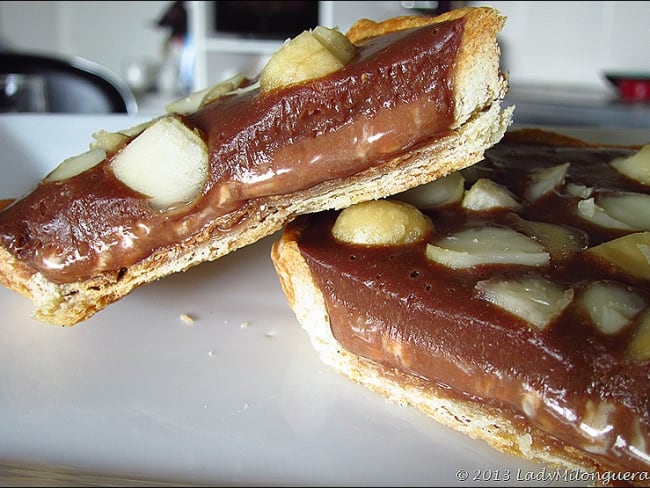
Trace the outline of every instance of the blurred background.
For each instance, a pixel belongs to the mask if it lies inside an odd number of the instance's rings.
[[[499,9],[508,19],[500,38],[503,69],[510,74],[511,91],[508,101],[517,105],[515,122],[650,128],[650,28],[650,2],[620,1],[589,2],[521,1],[471,2],[363,1],[241,1],[0,1],[0,45],[2,49],[82,57],[103,66],[125,81],[136,95],[139,113],[160,114],[167,103],[191,91],[202,88],[241,72],[253,77],[284,39],[318,23],[346,31],[357,18],[366,17],[375,20],[406,14],[431,15],[462,6],[490,5]]]

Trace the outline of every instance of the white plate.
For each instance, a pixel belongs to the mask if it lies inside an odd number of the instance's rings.
[[[287,304],[269,257],[273,236],[212,263],[208,263],[141,288],[87,321],[71,328],[54,327],[30,319],[31,301],[0,287],[0,485],[160,485],[164,484],[317,485],[479,485],[509,480],[512,485],[537,484],[552,471],[505,454],[440,425],[412,409],[396,406],[342,377],[321,364]],[[0,117],[0,197],[18,197],[63,159],[86,150],[92,133],[101,128],[115,130],[130,127],[145,119],[125,116],[16,115]],[[192,325],[180,320],[183,313],[196,318]]]

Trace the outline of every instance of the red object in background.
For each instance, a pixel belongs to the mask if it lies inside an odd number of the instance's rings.
[[[619,97],[623,100],[650,100],[650,80],[640,80],[626,79],[620,81],[618,85],[619,93]]]
[[[617,74],[609,73],[605,75],[608,80],[617,87],[619,99],[622,101],[650,101],[650,74]]]

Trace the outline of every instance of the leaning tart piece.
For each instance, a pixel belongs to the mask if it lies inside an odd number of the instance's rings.
[[[508,84],[499,69],[499,49],[495,39],[505,20],[493,9],[467,7],[435,18],[403,17],[380,23],[360,20],[347,35],[322,27],[307,31],[281,46],[255,80],[238,76],[170,105],[168,115],[118,133],[97,132],[90,151],[65,161],[37,184],[34,190],[0,212],[0,281],[35,301],[35,318],[55,324],[74,325],[144,284],[236,250],[278,230],[297,215],[352,204],[402,191],[478,161],[485,150],[499,140],[510,122],[512,109],[500,108]]]

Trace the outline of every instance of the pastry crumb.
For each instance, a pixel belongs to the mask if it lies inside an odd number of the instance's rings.
[[[244,321],[240,324],[240,328],[248,328],[250,324],[250,322],[248,321]]]
[[[180,320],[186,324],[193,324],[195,320],[193,316],[189,314],[185,313],[184,313],[180,315]]]

